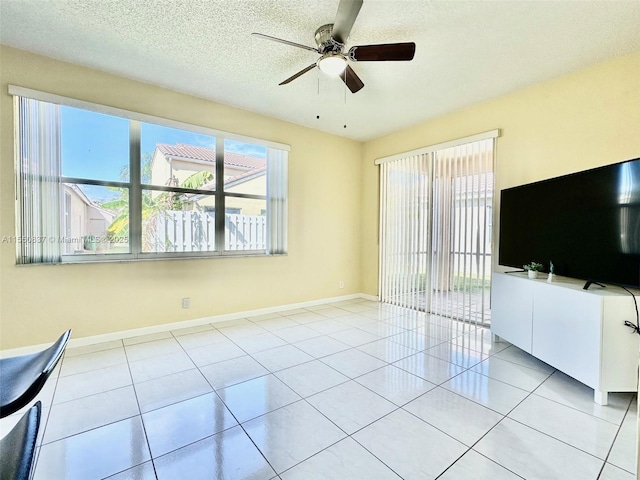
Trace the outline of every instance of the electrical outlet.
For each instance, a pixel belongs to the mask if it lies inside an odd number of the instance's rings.
[[[185,309],[189,309],[190,307],[191,299],[188,297],[186,297],[182,299],[182,308]]]
[[[339,282],[339,288],[342,289],[344,288],[344,282],[345,281],[341,280]]]

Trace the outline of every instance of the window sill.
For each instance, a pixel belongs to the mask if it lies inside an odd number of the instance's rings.
[[[147,262],[163,261],[216,259],[270,257],[278,257],[287,256],[287,253],[279,254],[268,254],[264,252],[255,252],[244,251],[240,252],[227,252],[220,254],[213,254],[209,252],[205,254],[174,255],[166,254],[162,255],[154,254],[141,254],[137,256],[116,254],[90,255],[64,255],[61,262],[51,263],[39,263],[17,264],[17,266],[22,267],[50,265],[69,265],[107,263],[124,263]]]

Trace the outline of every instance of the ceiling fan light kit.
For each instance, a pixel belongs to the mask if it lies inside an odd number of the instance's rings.
[[[413,59],[415,52],[415,43],[411,42],[389,44],[353,46],[345,53],[345,44],[364,0],[341,0],[338,9],[334,23],[320,26],[316,31],[314,36],[317,48],[311,47],[286,40],[259,33],[253,33],[254,36],[315,52],[322,55],[317,61],[283,81],[280,85],[287,84],[316,67],[328,75],[335,77],[339,76],[353,94],[364,87],[364,83],[347,62],[378,61],[409,61]]]
[[[318,60],[317,65],[321,71],[328,75],[337,77],[343,73],[347,66],[347,60],[342,54],[329,53],[324,55]]]

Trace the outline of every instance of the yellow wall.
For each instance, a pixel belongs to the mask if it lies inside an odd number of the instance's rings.
[[[15,235],[12,97],[7,94],[7,85],[11,84],[120,108],[291,145],[289,160],[289,255],[284,257],[229,258],[47,266],[15,266],[15,245],[0,242],[0,350],[50,342],[68,327],[73,328],[75,338],[232,312],[299,302],[360,292],[360,207],[361,143],[186,95],[2,46],[0,53],[0,237]],[[181,309],[182,297],[191,297],[191,310]],[[338,289],[338,280],[345,280],[345,289]]]
[[[285,257],[239,258],[48,266],[14,266],[14,245],[0,242],[0,349],[49,342],[68,326],[74,328],[74,338],[226,313],[360,292],[377,294],[378,170],[372,163],[377,158],[494,129],[502,129],[497,151],[497,190],[507,187],[640,156],[640,52],[453,113],[363,144],[204,100],[4,47],[0,51],[0,237],[14,235],[13,113],[7,83],[291,145],[290,162],[289,255]],[[181,297],[192,297],[192,309],[181,310]],[[346,289],[337,289],[338,280],[345,280]]]
[[[378,167],[374,166],[374,159],[499,128],[503,133],[497,142],[496,193],[504,188],[630,159],[640,157],[640,51],[530,88],[470,107],[366,143],[363,148],[362,191],[362,281],[363,293],[376,294],[378,277]],[[494,239],[498,238],[498,210],[494,210]]]

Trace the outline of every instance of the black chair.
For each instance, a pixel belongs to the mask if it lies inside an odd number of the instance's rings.
[[[29,480],[31,473],[35,450],[41,415],[41,402],[39,401],[24,414],[21,419],[7,435],[0,440],[0,478],[4,480]]]
[[[71,334],[71,330],[67,330],[51,347],[41,352],[15,357],[0,359],[0,373],[1,377],[0,388],[0,419],[16,412],[31,402],[41,390],[49,376],[62,356]]]

